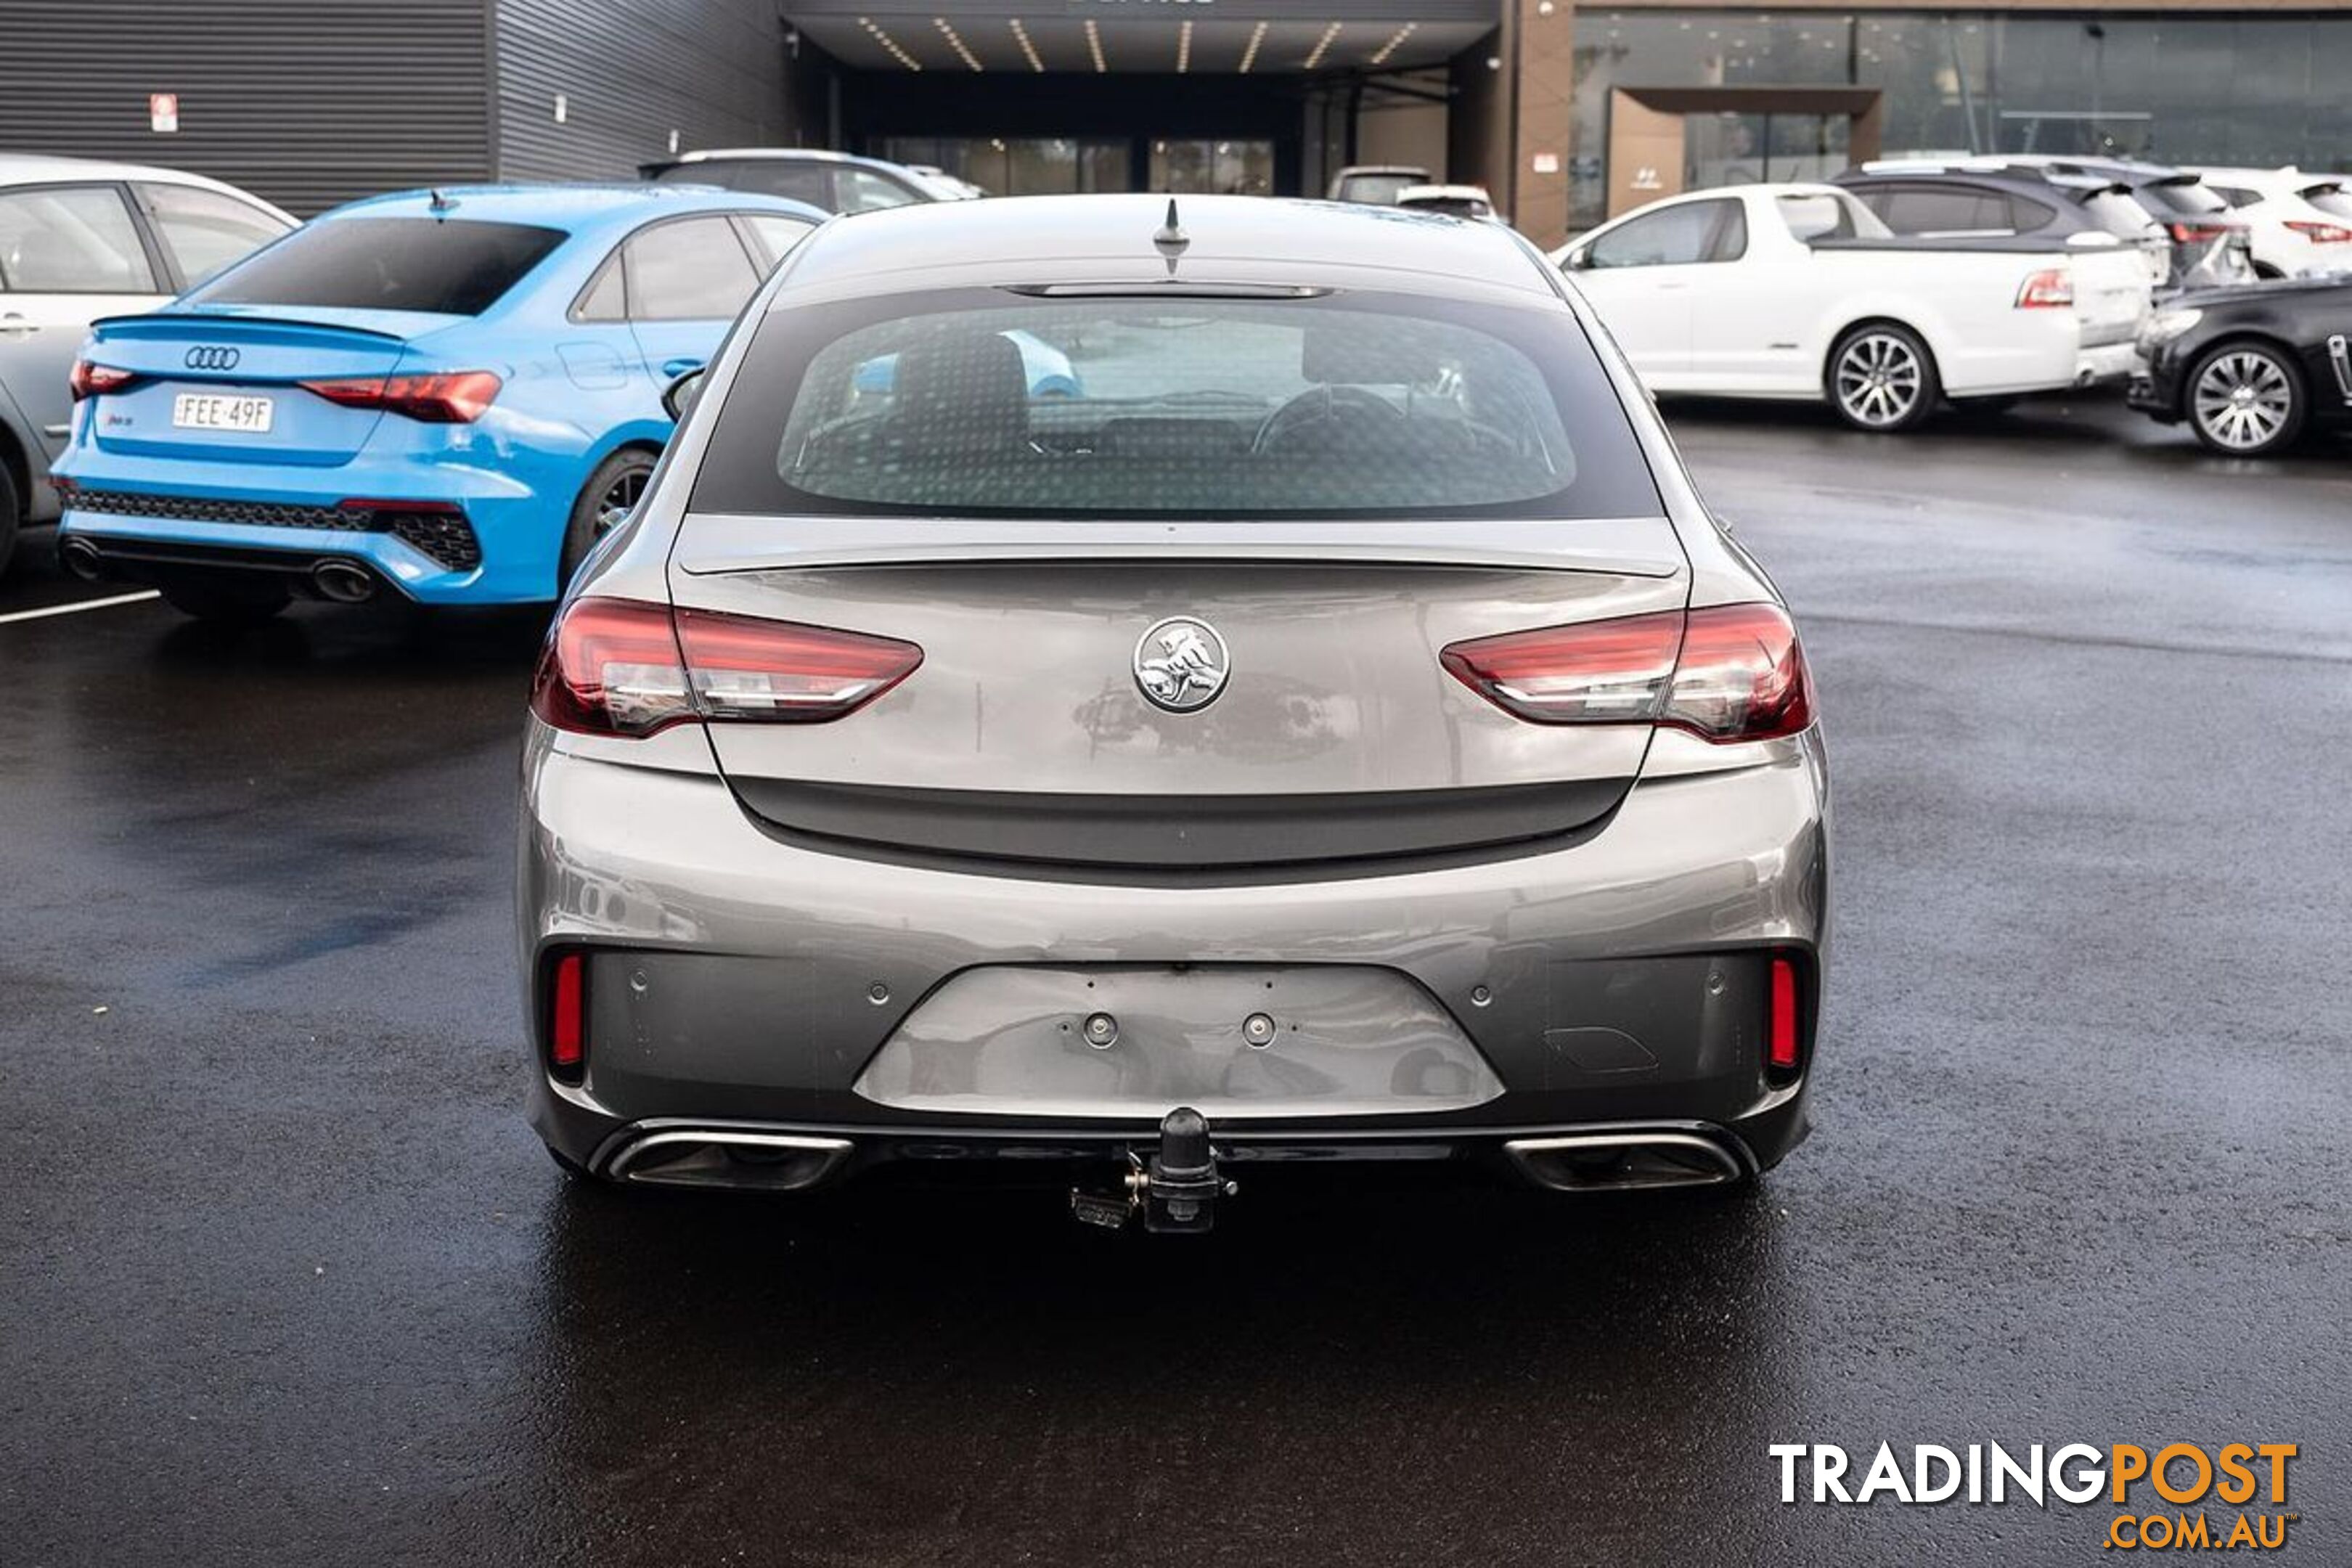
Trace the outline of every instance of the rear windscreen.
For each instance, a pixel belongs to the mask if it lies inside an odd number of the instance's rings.
[[[2336,217],[2352,217],[2352,192],[2341,186],[2329,185],[2311,188],[2302,193],[2304,199],[2315,207]]]
[[[1564,309],[1497,309],[1368,295],[1276,300],[1216,297],[1052,299],[976,291],[776,310],[763,320],[726,398],[692,498],[697,510],[728,512],[1197,519],[1490,516],[1548,518],[1656,515],[1662,505],[1624,410],[1577,321]]]
[[[2140,187],[2137,194],[2157,212],[2193,216],[2223,213],[2229,211],[2229,205],[2214,191],[2200,183],[2163,181]]]
[[[202,303],[386,310],[476,316],[496,303],[516,282],[568,237],[564,231],[509,223],[423,217],[353,217],[319,221],[297,231],[188,297]]]

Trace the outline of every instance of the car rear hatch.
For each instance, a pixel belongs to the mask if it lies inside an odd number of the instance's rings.
[[[844,630],[919,647],[919,668],[870,705],[830,723],[711,723],[716,759],[747,813],[777,834],[855,851],[992,866],[1167,876],[1380,862],[1567,841],[1607,818],[1640,770],[1650,723],[1537,724],[1509,714],[1451,674],[1440,656],[1450,644],[1537,627],[1683,611],[1688,586],[1680,546],[1666,520],[1509,523],[1502,548],[1466,549],[1462,530],[1408,525],[1019,524],[819,520],[783,528],[763,518],[688,517],[671,561],[669,586],[682,619],[695,610]],[[1211,700],[1183,711],[1156,702],[1146,688],[1187,660],[1226,672]]]
[[[2132,341],[2151,305],[2151,280],[2142,255],[2135,250],[2118,247],[2111,248],[2075,247],[2070,251],[2074,308],[2080,325],[2080,345],[2092,348]]]
[[[118,455],[316,467],[341,465],[361,450],[384,413],[382,405],[342,403],[317,389],[378,384],[393,373],[415,336],[453,324],[460,318],[408,311],[337,311],[331,321],[242,309],[202,312],[172,311],[100,321],[84,357],[89,365],[129,375],[129,380],[100,385],[93,437],[100,451]]]

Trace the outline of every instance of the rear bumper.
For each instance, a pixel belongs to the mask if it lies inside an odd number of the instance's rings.
[[[1722,1132],[1748,1170],[1771,1165],[1801,1139],[1826,939],[1826,779],[1813,737],[1738,772],[1637,782],[1611,823],[1589,841],[1543,853],[1391,875],[1215,887],[1076,885],[846,858],[762,835],[727,788],[678,746],[675,772],[599,760],[535,725],[526,756],[520,896],[534,1127],[566,1159],[604,1172],[643,1130],[741,1124],[848,1142],[839,1173],[911,1161],[1114,1158],[1180,1099],[1212,1097],[1219,1141],[1266,1159],[1503,1160],[1505,1142],[1568,1129],[1693,1124]],[[1307,969],[1392,976],[1401,1004],[1373,1020],[1303,1003],[1298,1011],[1327,1051],[1218,1057],[1214,1021],[1142,1004],[1125,1021],[1137,1054],[1024,1081],[1042,1047],[1016,1024],[1052,1027],[1050,1007],[1024,1021],[971,1015],[971,1073],[950,1079],[958,1043],[935,1005],[982,974],[1122,978],[1150,969],[1281,974]],[[584,1083],[558,1084],[542,1067],[543,981],[558,951],[587,950],[590,1063]],[[1768,953],[1792,954],[1807,980],[1805,1071],[1789,1082],[1769,1079],[1761,1057]],[[895,1075],[872,1069],[916,1035],[927,1055]]]
[[[138,581],[180,566],[299,575],[324,560],[351,561],[412,600],[430,605],[526,603],[551,600],[570,497],[552,504],[510,479],[478,469],[446,465],[362,461],[330,469],[275,471],[267,484],[249,480],[224,487],[216,467],[148,458],[132,461],[84,453],[69,464],[71,486],[109,498],[104,508],[76,506],[72,488],[65,495],[58,542],[85,540],[110,574]],[[457,508],[479,559],[471,563],[388,530],[303,526],[289,521],[310,510],[340,509],[352,500]],[[154,497],[152,511],[142,510],[137,497]]]

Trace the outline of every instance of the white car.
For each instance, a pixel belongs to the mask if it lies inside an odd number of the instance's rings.
[[[1996,405],[2018,395],[2121,379],[2134,368],[2134,337],[2149,307],[2152,283],[2140,253],[2105,233],[2080,233],[2060,242],[2028,237],[1958,240],[1898,237],[1843,189],[1819,184],[1769,184],[1696,193],[1654,202],[1585,235],[1552,256],[1594,306],[1652,392],[1828,401],[1847,422],[1871,432],[1907,429],[1932,415],[1940,396]]]
[[[58,510],[48,466],[67,445],[72,401],[68,380],[91,321],[100,317],[150,312],[218,269],[296,226],[293,216],[224,182],[172,170],[74,159],[0,153],[0,568],[5,568],[22,525],[56,519]]]
[[[1456,184],[1423,184],[1403,187],[1396,195],[1395,205],[1403,210],[1431,212],[1473,220],[1497,223],[1505,222],[1496,213],[1490,195],[1485,186]]]
[[[2286,168],[2271,170],[2209,168],[2196,170],[2206,185],[2230,204],[2231,216],[2248,225],[2252,258],[2257,274],[2266,278],[2294,278],[2317,275],[2352,268],[2352,184],[2345,177]]]

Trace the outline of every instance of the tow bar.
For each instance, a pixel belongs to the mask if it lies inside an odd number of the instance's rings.
[[[1167,1113],[1160,1123],[1157,1148],[1147,1162],[1139,1159],[1130,1147],[1128,1155],[1129,1165],[1118,1193],[1098,1193],[1073,1187],[1069,1199],[1072,1216],[1083,1223],[1110,1229],[1123,1228],[1139,1207],[1149,1233],[1202,1234],[1213,1227],[1215,1199],[1237,1193],[1237,1184],[1223,1179],[1218,1172],[1207,1119],[1196,1110],[1181,1106]]]

